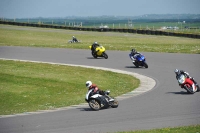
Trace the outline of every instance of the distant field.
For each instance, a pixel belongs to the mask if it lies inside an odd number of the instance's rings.
[[[92,44],[95,40],[96,41],[106,47],[107,50],[119,50],[128,51],[132,48],[136,48],[138,51],[145,52],[156,52],[179,53],[185,53],[200,54],[200,40],[196,39],[180,37],[145,35],[129,33],[105,32],[101,32],[79,31],[67,30],[57,29],[53,29],[26,27],[4,25],[0,25],[0,46],[20,46],[41,47],[64,48],[86,49],[90,49],[87,47]],[[71,44],[67,43],[73,36],[77,36],[76,37],[83,42],[77,44]]]

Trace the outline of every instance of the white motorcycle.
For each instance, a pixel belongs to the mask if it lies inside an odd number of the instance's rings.
[[[117,100],[113,98],[115,100],[113,101],[109,101],[108,96],[105,96],[108,95],[109,95],[110,91],[105,91],[106,94],[104,97],[104,95],[96,94],[93,95],[93,90],[89,90],[86,94],[85,100],[87,101],[91,109],[92,109],[96,111],[97,111],[103,108],[107,108],[111,107],[113,108],[117,108],[119,104]]]
[[[81,40],[77,40],[77,42],[75,42],[72,40],[68,40],[68,43],[81,43]]]

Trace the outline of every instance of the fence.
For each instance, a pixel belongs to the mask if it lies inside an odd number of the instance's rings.
[[[73,30],[90,31],[108,32],[116,32],[133,33],[138,34],[155,35],[160,35],[171,36],[184,37],[200,39],[200,35],[196,34],[182,33],[170,32],[166,31],[154,30],[149,30],[135,29],[119,28],[94,28],[78,27],[62,26],[57,25],[43,24],[36,24],[30,23],[16,22],[6,21],[0,20],[0,24],[4,24],[20,26],[27,26],[34,27],[49,28],[62,29]]]

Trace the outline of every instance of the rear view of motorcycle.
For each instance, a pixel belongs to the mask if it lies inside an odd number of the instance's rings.
[[[115,108],[117,108],[119,104],[117,100],[114,98],[113,97],[114,101],[109,101],[108,97],[106,95],[109,95],[109,91],[107,91],[105,96],[104,95],[96,94],[94,94],[94,96],[92,91],[94,90],[89,90],[86,94],[85,101],[87,101],[91,109],[97,111],[101,109],[105,109],[110,107]]]
[[[200,90],[199,85],[198,87],[195,83],[194,85],[194,81],[191,81],[193,80],[189,78],[182,74],[180,74],[177,79],[179,84],[181,88],[185,89],[187,92],[187,93],[192,94],[196,93],[194,92],[199,92]]]

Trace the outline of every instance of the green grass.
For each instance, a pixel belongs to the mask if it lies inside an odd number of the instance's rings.
[[[131,91],[138,87],[140,82],[139,80],[129,75],[122,74],[118,74],[113,72],[93,69],[60,65],[56,65],[36,63],[13,61],[0,60],[0,108],[0,115],[4,115],[20,113],[41,110],[45,110],[68,106],[72,105],[76,105],[81,103],[85,103],[85,94],[87,91],[85,84],[86,80],[91,80],[98,85],[100,89],[105,90],[109,89],[112,96],[118,96]]]
[[[196,39],[180,37],[160,36],[146,35],[126,33],[104,32],[97,32],[65,30],[50,29],[40,28],[35,28],[15,26],[0,25],[0,46],[23,46],[40,47],[63,48],[86,49],[95,41],[96,41],[105,46],[106,50],[117,50],[128,51],[133,47],[142,52],[154,52],[177,53],[185,53],[200,54],[200,40]],[[70,44],[66,43],[73,37],[71,36],[76,36],[83,43],[75,44]]]
[[[133,131],[127,132],[117,132],[120,133],[200,133],[200,125],[196,125],[192,126],[186,126],[182,127],[170,128],[157,129],[149,130]]]

